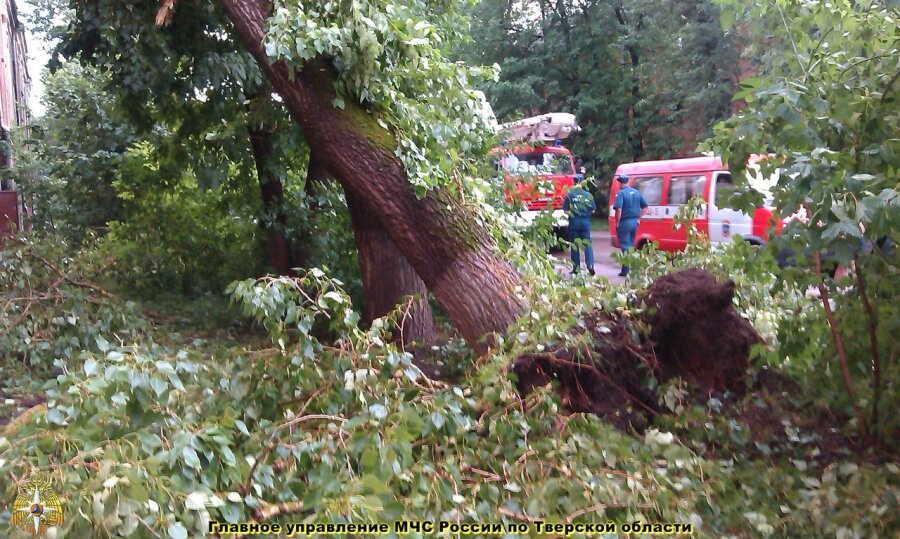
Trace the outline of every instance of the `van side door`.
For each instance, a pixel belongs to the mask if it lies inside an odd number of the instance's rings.
[[[716,243],[730,242],[733,237],[749,237],[752,233],[752,224],[751,219],[746,213],[727,207],[727,201],[734,191],[735,187],[732,176],[729,171],[715,171],[713,175],[713,180],[710,191],[709,218],[709,237],[711,242]]]
[[[659,245],[667,227],[662,209],[665,179],[663,175],[637,176],[631,182],[631,186],[640,192],[648,204],[648,210],[645,216],[640,220],[635,239],[635,246],[639,245],[647,240]]]
[[[667,198],[664,212],[669,224],[664,240],[660,244],[661,248],[672,251],[682,250],[687,244],[687,227],[676,224],[674,218],[694,196],[698,195],[705,198],[708,172],[702,172],[673,174],[670,179],[667,191]],[[693,224],[697,232],[705,234],[707,230],[707,208],[705,203],[698,214],[693,220]]]

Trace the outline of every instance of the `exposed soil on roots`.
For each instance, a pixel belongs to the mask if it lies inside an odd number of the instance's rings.
[[[591,412],[621,428],[634,427],[641,428],[647,423],[649,416],[658,413],[655,396],[642,382],[643,376],[658,371],[651,346],[636,343],[632,335],[632,326],[628,321],[612,317],[596,310],[585,321],[586,329],[577,332],[586,335],[585,346],[578,348],[558,348],[542,353],[526,355],[518,359],[512,367],[518,381],[517,386],[520,394],[526,395],[534,389],[555,381],[564,406],[571,412]]]
[[[732,305],[734,286],[732,282],[720,283],[705,270],[691,269],[667,275],[655,281],[642,298],[647,308],[641,322],[650,326],[649,335],[640,335],[636,328],[640,325],[603,311],[595,311],[584,320],[586,329],[573,332],[585,336],[583,346],[551,349],[545,352],[523,355],[512,365],[520,394],[526,395],[534,389],[554,381],[565,408],[571,412],[591,412],[621,428],[643,429],[655,415],[661,412],[655,392],[645,383],[649,374],[662,382],[676,376],[691,382],[698,394],[707,394],[729,391],[738,394],[743,392],[751,345],[761,340],[750,324],[738,315]]]
[[[733,307],[734,282],[720,283],[710,273],[700,269],[689,269],[663,276],[655,281],[648,290],[645,300],[649,315],[647,321],[651,329],[649,336],[658,359],[662,380],[678,376],[703,389],[728,390],[738,394],[743,392],[745,378],[749,364],[750,347],[761,339],[750,323],[741,317]]]

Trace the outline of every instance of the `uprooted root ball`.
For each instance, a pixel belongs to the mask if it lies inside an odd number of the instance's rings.
[[[660,411],[656,397],[644,381],[648,374],[662,380],[680,377],[693,383],[698,390],[742,392],[749,361],[750,346],[761,340],[751,325],[737,314],[732,304],[734,286],[732,282],[720,283],[708,272],[698,269],[689,269],[664,276],[654,282],[642,298],[647,307],[643,320],[650,325],[649,341],[641,342],[633,334],[631,322],[597,310],[586,317],[586,329],[575,332],[590,334],[583,347],[552,347],[546,352],[523,355],[513,365],[520,394],[524,395],[555,380],[564,406],[571,412],[591,412],[619,427],[638,427]]]
[[[570,412],[591,412],[621,428],[641,426],[658,411],[655,398],[642,382],[642,376],[656,372],[656,366],[650,346],[634,343],[629,322],[595,310],[585,320],[586,329],[577,332],[588,333],[590,344],[579,348],[558,347],[547,352],[523,355],[514,363],[512,369],[517,378],[517,390],[524,395],[555,380],[564,406]]]
[[[666,379],[677,376],[689,381],[702,390],[728,390],[739,394],[743,392],[745,378],[749,364],[750,348],[761,339],[750,323],[741,317],[733,307],[734,282],[719,283],[707,270],[689,269],[662,276],[651,285],[644,300],[648,309],[647,321],[651,328],[650,337],[659,365],[661,378]]]

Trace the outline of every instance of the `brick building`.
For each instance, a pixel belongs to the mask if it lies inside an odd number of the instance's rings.
[[[27,47],[24,27],[19,18],[16,0],[0,0],[0,166],[8,167],[14,162],[8,143],[12,129],[18,126],[27,125],[29,121],[29,114],[27,106],[31,82],[27,67]],[[0,236],[22,227],[22,218],[25,209],[18,196],[14,180],[4,176],[0,181]]]

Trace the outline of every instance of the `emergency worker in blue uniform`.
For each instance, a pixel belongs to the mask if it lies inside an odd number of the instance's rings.
[[[590,219],[591,214],[597,209],[593,196],[585,188],[586,182],[582,181],[569,190],[563,202],[563,209],[569,213],[569,234],[572,245],[571,250],[571,257],[573,264],[572,274],[577,273],[580,265],[580,254],[579,249],[580,245],[584,245],[585,257],[585,264],[591,276],[595,274],[593,253],[591,240]]]
[[[625,252],[633,247],[639,220],[647,211],[648,203],[639,191],[628,185],[629,177],[621,174],[618,178],[621,187],[616,196],[614,202],[616,233],[621,250]],[[618,276],[627,276],[629,269],[624,264]]]

